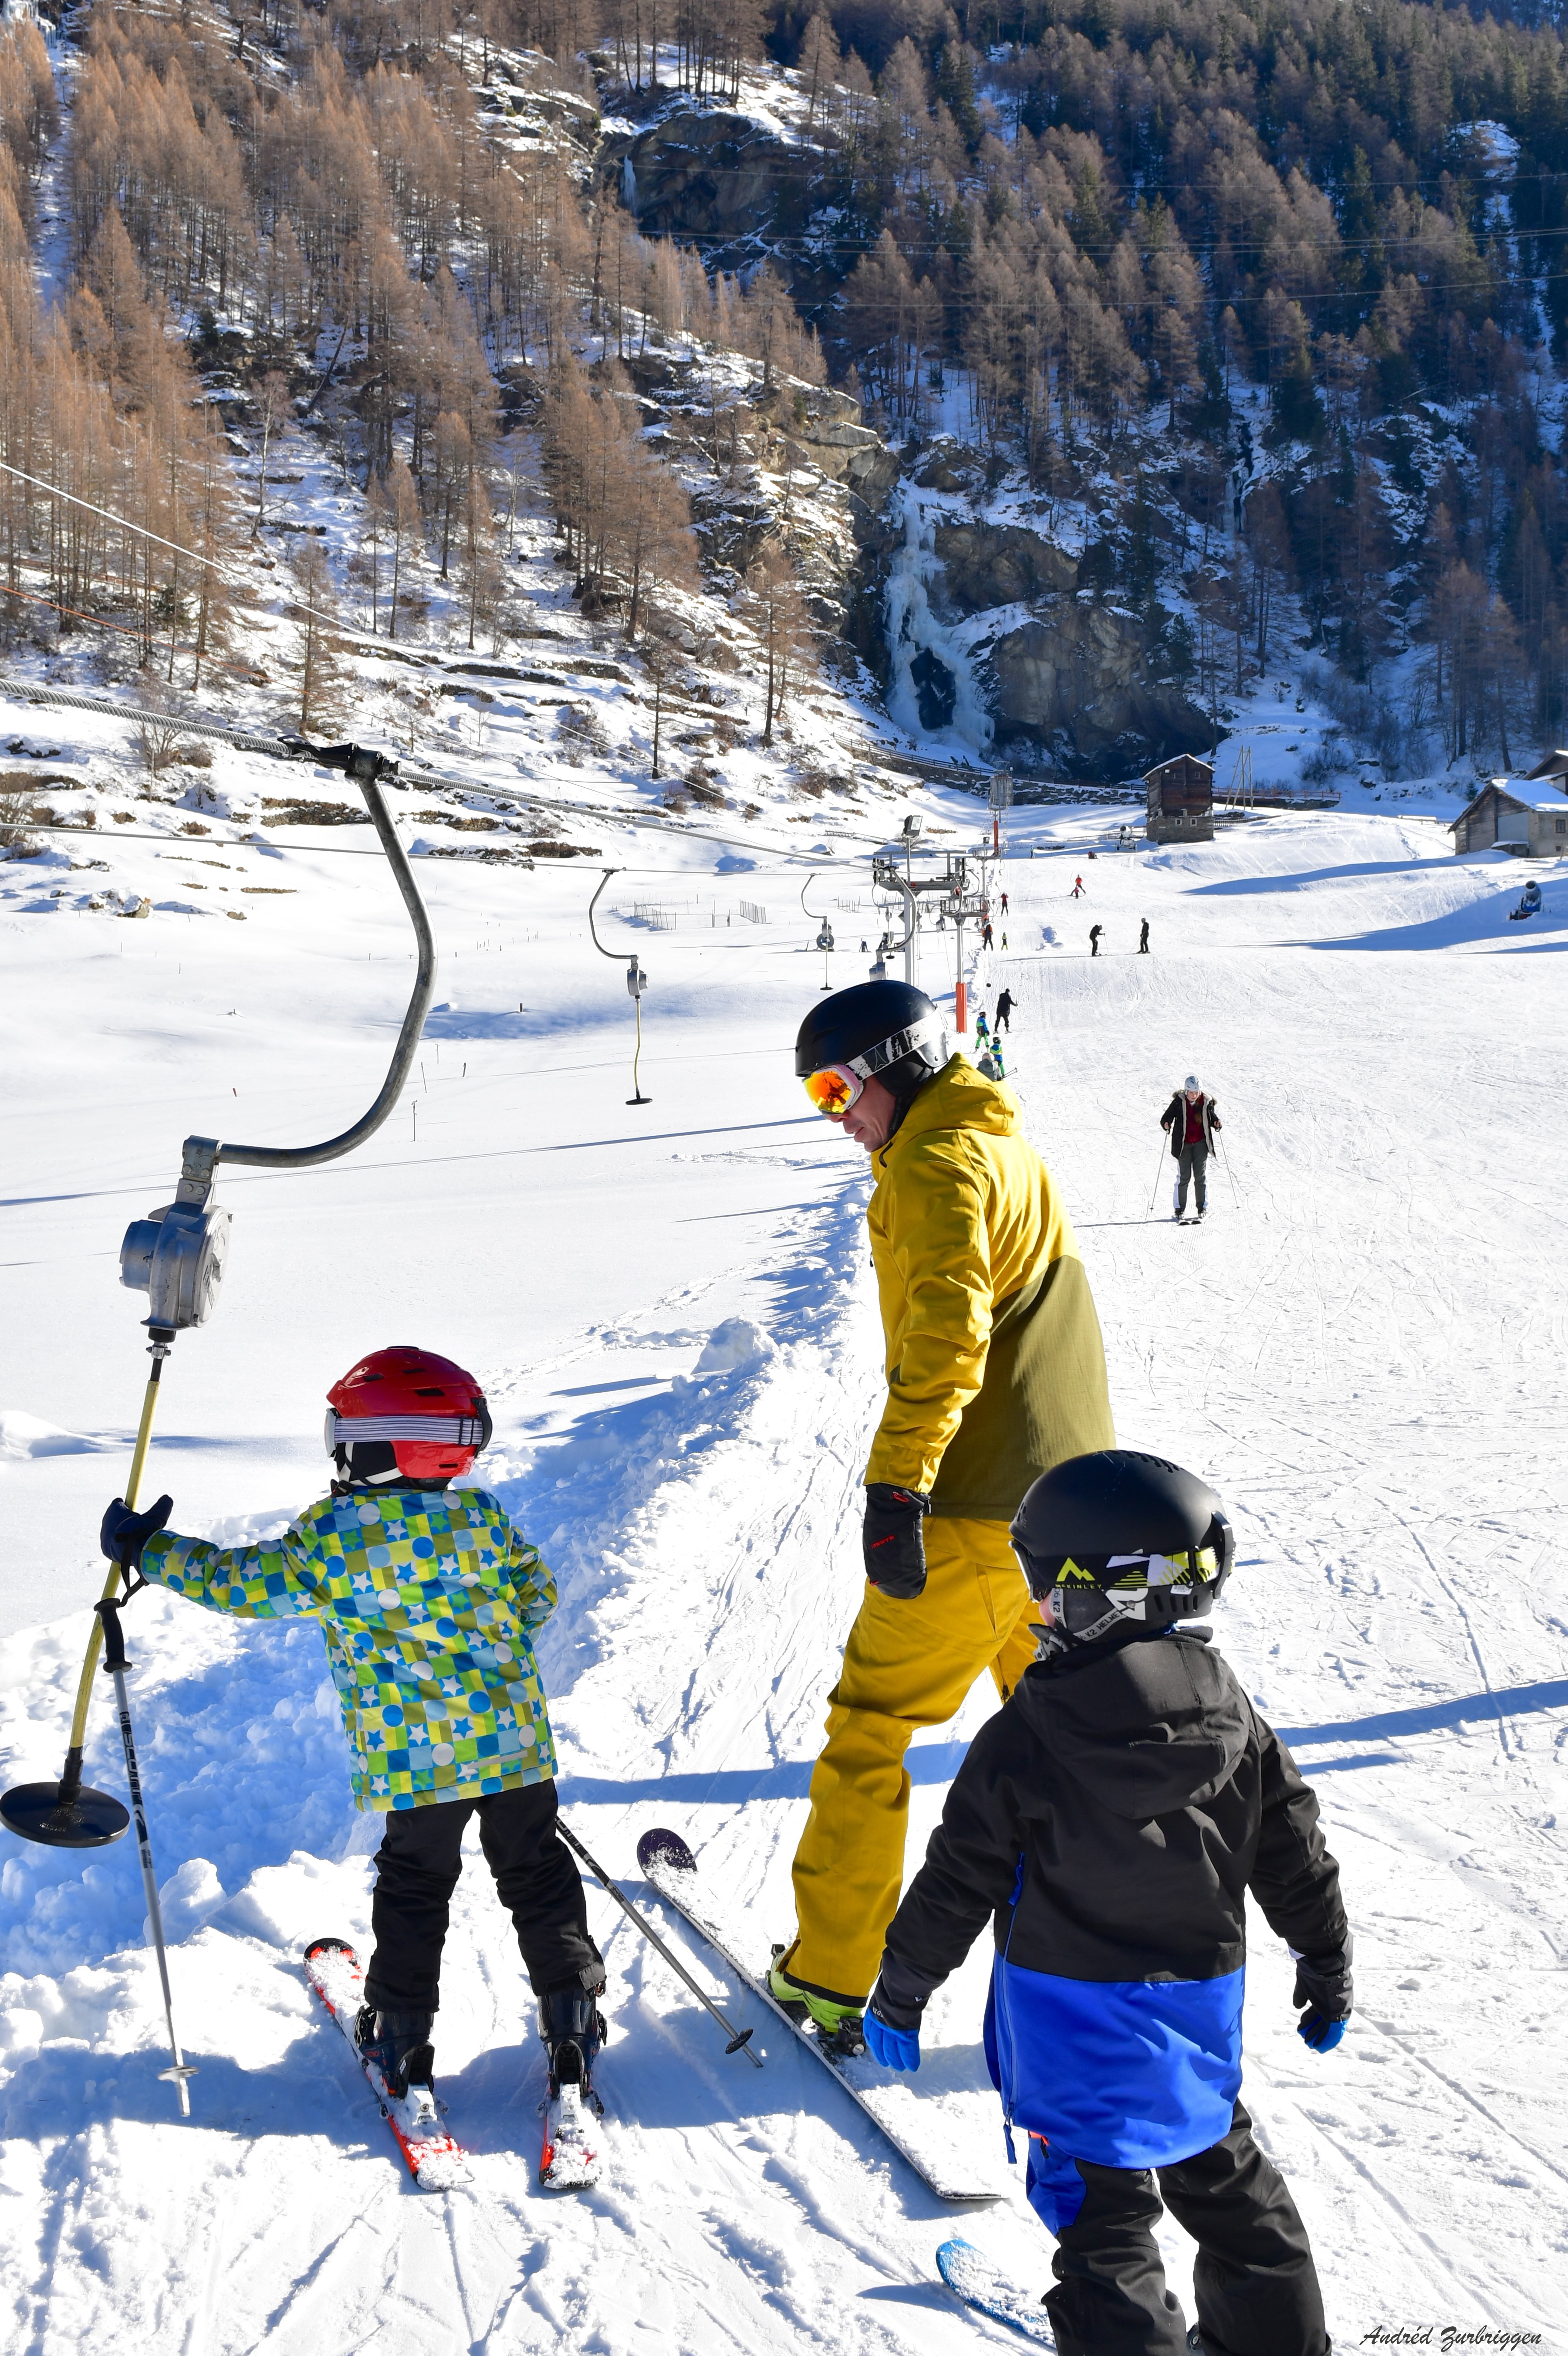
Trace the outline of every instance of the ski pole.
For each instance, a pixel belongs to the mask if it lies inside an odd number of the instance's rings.
[[[1157,1168],[1157,1175],[1150,1199],[1148,1209],[1152,1215],[1163,1171],[1163,1164],[1168,1150],[1163,1141],[1159,1152],[1159,1159]]]
[[[197,2073],[197,2065],[185,2062],[175,2027],[161,1914],[125,1683],[125,1672],[131,1665],[125,1655],[119,1602],[107,1597],[96,1606],[105,1643],[105,1665],[115,1686],[119,1720],[150,1925],[152,1930],[173,2065],[158,2076],[176,2083],[181,2115],[191,2116],[187,2078]]]
[[[582,1860],[627,1916],[720,2026],[728,2037],[727,2054],[743,2049],[756,2067],[763,2067],[762,2057],[751,2049],[752,2027],[737,2031],[718,2005],[712,2001],[641,1913],[558,1816],[557,1828],[571,1849]]]
[[[1221,1131],[1220,1140],[1221,1157],[1232,1190],[1235,1207],[1240,1210],[1240,1200]]]

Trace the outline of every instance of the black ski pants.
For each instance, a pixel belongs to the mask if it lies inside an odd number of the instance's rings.
[[[1077,2215],[1059,2232],[1053,2267],[1058,2285],[1044,2297],[1060,2356],[1184,2356],[1187,2342],[1181,2310],[1167,2287],[1154,2234],[1162,2202],[1199,2245],[1194,2275],[1198,2322],[1205,2356],[1330,2356],[1322,2299],[1306,2229],[1284,2180],[1253,2139],[1249,2116],[1238,2101],[1228,2136],[1193,2158],[1154,2170],[1115,2169],[1081,2159],[1072,2163],[1086,2188]],[[1053,2162],[1056,2200],[1037,2198],[1031,2168],[1030,2198],[1047,2218],[1061,2208],[1060,2161]]]
[[[1189,1181],[1194,1186],[1197,1210],[1200,1215],[1206,1211],[1206,1168],[1210,1149],[1201,1142],[1190,1145],[1183,1144],[1179,1156],[1179,1177],[1176,1199],[1176,1210],[1179,1216],[1186,1212]]]
[[[581,1985],[581,1968],[601,1960],[588,1932],[584,1895],[578,1868],[557,1830],[557,1785],[548,1780],[493,1794],[452,1800],[390,1814],[378,1856],[371,1912],[375,1946],[365,1983],[365,2001],[383,2010],[437,2010],[441,1965],[452,1893],[461,1874],[463,1834],[470,1817],[477,1814],[481,1848],[516,1928],[524,1964],[536,1995]]]

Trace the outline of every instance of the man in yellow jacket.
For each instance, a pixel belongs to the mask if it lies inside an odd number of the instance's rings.
[[[1061,1461],[1115,1445],[1100,1327],[1072,1231],[1041,1159],[1025,1139],[1016,1098],[948,1049],[943,1021],[930,1000],[909,985],[885,980],[827,997],[801,1025],[795,1064],[814,1104],[869,1152],[877,1180],[867,1214],[887,1348],[887,1398],[867,1465],[863,1546],[868,1584],[829,1702],[827,1745],[813,1772],[810,1815],[793,1866],[798,1935],[774,1960],[772,1988],[849,2052],[861,2044],[860,2015],[901,1892],[910,1784],[903,1756],[916,1729],[950,1720],[984,1669],[1005,1699],[1035,1655],[1028,1587],[1009,1544],[1008,1525],[1027,1488]]]

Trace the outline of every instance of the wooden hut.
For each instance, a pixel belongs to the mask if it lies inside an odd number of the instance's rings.
[[[1504,780],[1495,779],[1488,783],[1451,825],[1456,854],[1496,848],[1526,857],[1568,857],[1568,798],[1561,790],[1540,798],[1528,790],[1528,780],[1516,788]]]
[[[1213,841],[1213,765],[1189,755],[1180,755],[1154,767],[1145,776],[1147,801],[1146,836],[1149,841],[1159,843]]]

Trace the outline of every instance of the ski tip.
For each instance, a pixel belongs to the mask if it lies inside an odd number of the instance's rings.
[[[636,1857],[639,1869],[646,1874],[656,1861],[684,1871],[696,1871],[696,1859],[688,1846],[679,1835],[667,1828],[652,1828],[642,1836],[637,1843]]]
[[[311,1941],[304,1950],[304,1960],[307,1965],[324,1955],[336,1954],[343,1955],[351,1963],[357,1963],[357,1953],[350,1944],[336,1936],[326,1936]]]
[[[961,2270],[965,2258],[973,2258],[979,2255],[976,2246],[961,2237],[955,2236],[943,2243],[936,2252],[936,2265],[944,2280],[949,2280],[954,2273]]]

